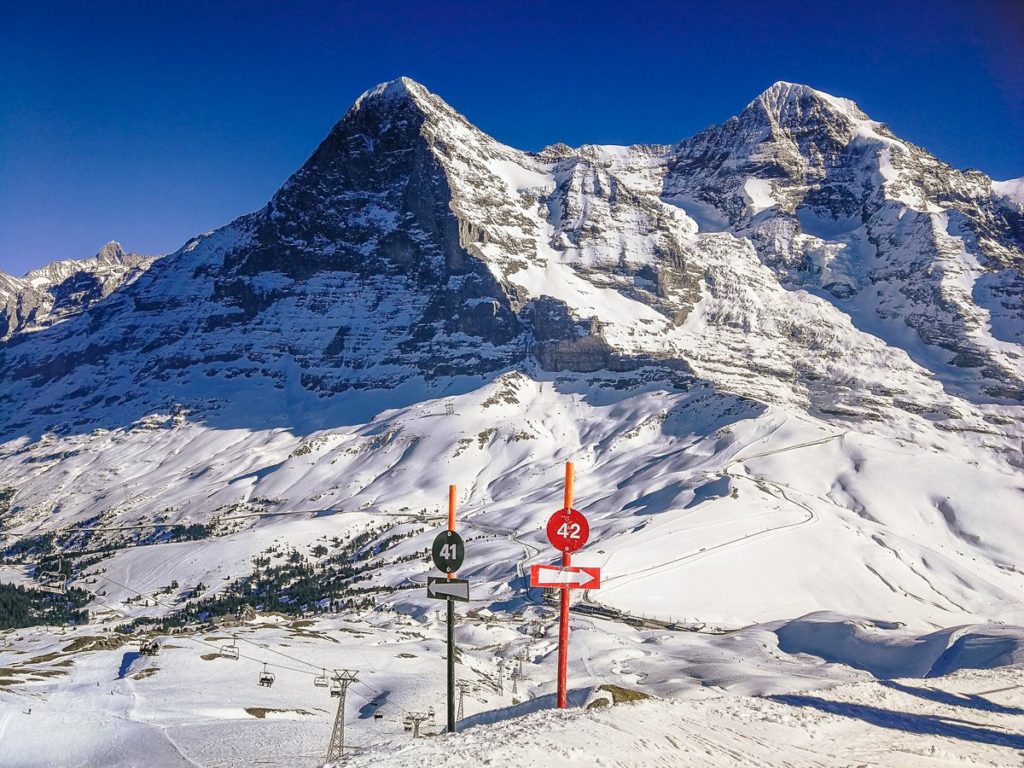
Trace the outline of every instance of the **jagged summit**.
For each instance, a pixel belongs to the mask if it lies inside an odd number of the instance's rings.
[[[381,83],[360,95],[338,123],[339,126],[349,122],[361,123],[368,120],[367,115],[380,116],[384,118],[380,126],[386,129],[392,127],[390,118],[397,116],[421,116],[425,119],[453,119],[467,126],[471,125],[457,111],[441,98],[413,79],[404,76]]]
[[[817,109],[825,109],[841,113],[855,120],[867,120],[868,118],[855,102],[848,98],[841,98],[801,83],[789,83],[780,79],[767,88],[748,105],[748,110],[759,103],[776,115],[784,114],[788,111],[806,110],[812,106]]]
[[[111,240],[102,247],[97,253],[95,257],[100,264],[123,264],[129,259],[129,255],[118,241]]]
[[[390,101],[408,99],[415,99],[429,93],[425,87],[408,77],[403,76],[392,80],[383,82],[366,91],[356,99],[353,108],[358,108],[368,103],[383,101]]]
[[[807,85],[778,81],[763,92],[747,106],[734,120],[747,130],[766,131],[771,135],[782,137],[827,136],[833,143],[844,144],[859,133],[873,133],[877,129],[884,131],[880,124],[874,122],[852,100],[836,97]]]
[[[463,131],[478,137],[485,136],[446,102],[412,79],[401,77],[380,84],[360,95],[304,165],[280,189],[272,203],[277,203],[282,193],[287,193],[297,185],[319,183],[319,176],[325,172],[341,175],[375,173],[369,165],[371,159],[384,157],[424,145],[427,136]]]
[[[92,258],[60,260],[31,271],[20,279],[0,272],[0,342],[19,332],[39,329],[74,316],[121,287],[131,283],[151,266],[157,257],[126,252],[117,241],[109,241]]]

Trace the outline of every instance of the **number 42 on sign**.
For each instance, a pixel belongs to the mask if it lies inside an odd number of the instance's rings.
[[[546,529],[547,537],[554,548],[565,553],[571,553],[583,547],[589,538],[590,533],[589,524],[585,516],[579,511],[574,509],[556,511],[549,520]]]

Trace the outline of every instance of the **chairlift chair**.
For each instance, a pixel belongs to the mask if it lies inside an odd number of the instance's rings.
[[[140,654],[147,656],[156,656],[159,652],[159,645],[155,639],[151,640],[144,640],[140,645]]]
[[[267,670],[267,664],[264,663],[262,672],[260,674],[258,680],[258,684],[263,687],[271,687],[275,680],[275,675]]]
[[[330,682],[330,697],[340,697],[342,692],[341,678],[336,671],[332,676]]]
[[[236,640],[233,640],[230,645],[221,646],[220,653],[221,657],[233,660],[238,660],[240,656]]]
[[[413,721],[412,717],[407,715],[403,720],[403,725],[404,731],[409,732],[413,731]]]
[[[59,594],[64,594],[67,589],[67,580],[63,571],[63,561],[61,557],[58,557],[57,566],[52,569],[44,569],[41,563],[36,570],[36,578],[38,582],[37,589],[48,592]]]
[[[313,686],[322,688],[328,686],[328,680],[325,668],[322,675],[315,676],[313,682]]]

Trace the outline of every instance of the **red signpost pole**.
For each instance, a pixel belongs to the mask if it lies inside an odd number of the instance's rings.
[[[567,708],[567,667],[569,624],[569,588],[564,586],[561,590],[559,637],[557,692],[557,708]],[[566,462],[565,477],[564,509],[566,516],[572,508],[573,498],[573,462]],[[563,550],[563,567],[571,566],[571,553]]]

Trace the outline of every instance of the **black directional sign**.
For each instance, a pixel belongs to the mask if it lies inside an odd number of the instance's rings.
[[[461,579],[452,579],[433,577],[428,577],[427,593],[429,598],[463,601],[469,601],[469,581]]]
[[[456,573],[463,563],[465,555],[464,543],[459,534],[453,531],[446,530],[438,534],[433,543],[432,550],[432,557],[435,567],[446,573]]]

